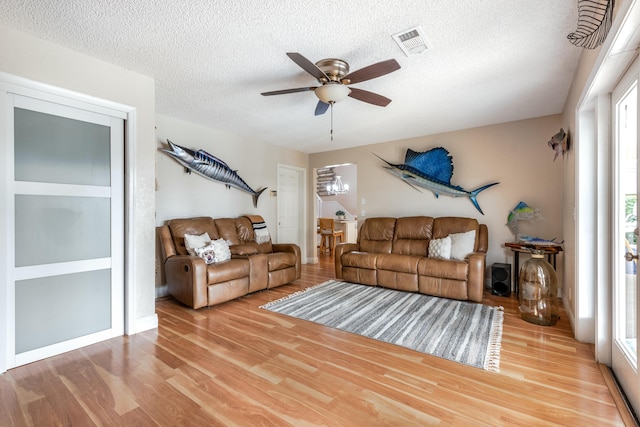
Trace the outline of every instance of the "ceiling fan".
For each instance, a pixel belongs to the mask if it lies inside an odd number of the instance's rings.
[[[361,89],[346,86],[376,78],[398,70],[400,66],[395,59],[391,59],[373,64],[353,72],[349,74],[349,65],[346,61],[332,58],[319,60],[315,64],[300,54],[291,52],[286,54],[299,66],[318,80],[321,86],[287,89],[260,93],[264,96],[269,96],[308,91],[314,91],[319,100],[315,110],[315,115],[323,115],[331,105],[344,99],[348,96],[364,102],[384,107],[391,103],[390,99],[378,94]]]

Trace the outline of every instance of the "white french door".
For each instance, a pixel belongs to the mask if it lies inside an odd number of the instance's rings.
[[[612,368],[636,413],[640,413],[640,375],[638,369],[638,331],[640,326],[638,312],[639,300],[637,272],[638,272],[638,203],[639,173],[638,156],[639,150],[638,127],[638,84],[639,68],[637,59],[612,92],[612,123],[614,147],[614,189],[613,224],[614,228],[613,271],[612,313],[613,317]]]
[[[6,247],[1,253],[6,253],[6,289],[0,288],[6,297],[6,368],[14,367],[113,337],[124,334],[124,121],[122,117],[87,108],[78,108],[78,103],[45,94],[40,98],[31,91],[25,92],[0,91],[5,129],[0,150],[4,156],[5,181],[5,209],[0,217],[6,224]]]

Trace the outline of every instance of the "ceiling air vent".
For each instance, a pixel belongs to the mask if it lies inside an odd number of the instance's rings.
[[[424,35],[424,31],[421,26],[416,26],[416,27],[391,35],[403,52],[408,56],[421,53],[430,48],[427,40]]]

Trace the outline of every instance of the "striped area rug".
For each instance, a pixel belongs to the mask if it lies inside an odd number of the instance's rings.
[[[435,297],[421,294],[331,280],[264,305],[260,308],[357,334],[490,371],[498,372],[503,319],[502,307],[492,307],[481,304]]]

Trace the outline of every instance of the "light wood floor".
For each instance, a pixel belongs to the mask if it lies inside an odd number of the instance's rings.
[[[157,302],[159,329],[128,337],[121,337],[11,370],[0,376],[0,426],[81,426],[104,425],[295,426],[420,426],[433,424],[463,426],[620,426],[624,424],[589,345],[574,341],[565,313],[555,327],[540,327],[520,320],[515,299],[485,295],[485,304],[504,305],[505,313],[500,374],[485,371],[259,309],[260,305],[334,277],[333,264],[325,258],[319,265],[303,265],[303,278],[292,284],[257,293],[209,309],[191,310],[168,298]]]

